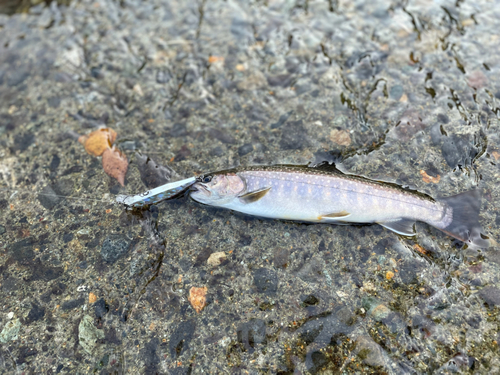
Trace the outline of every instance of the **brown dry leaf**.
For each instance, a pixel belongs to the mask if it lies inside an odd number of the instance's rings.
[[[496,151],[494,151],[493,150],[492,155],[495,159],[497,162],[500,158],[500,153]]]
[[[92,304],[96,302],[97,301],[97,297],[94,293],[90,292],[88,298],[90,304]]]
[[[194,310],[198,313],[200,313],[206,305],[206,301],[207,287],[202,287],[200,288],[196,287],[192,287],[189,292],[189,296],[188,299],[190,303]]]
[[[427,174],[427,172],[423,170],[421,170],[420,173],[424,182],[427,183],[431,183],[431,182],[436,184],[439,183],[440,179],[440,175],[439,174],[435,177],[431,176],[432,175]]]
[[[331,130],[329,138],[334,143],[341,146],[347,146],[351,144],[351,140],[349,132],[346,130],[332,129],[334,130]]]
[[[111,148],[116,138],[117,134],[113,129],[109,128],[103,128],[93,132],[89,134],[87,139],[81,139],[85,141],[84,145],[87,152],[95,156],[101,156],[105,150]]]
[[[224,57],[218,56],[211,56],[208,58],[208,62],[211,64],[221,61],[219,62],[222,62],[224,61]]]
[[[115,178],[123,187],[125,177],[128,167],[128,161],[124,153],[122,153],[118,148],[113,147],[105,150],[102,155],[102,165],[104,170],[109,176]]]

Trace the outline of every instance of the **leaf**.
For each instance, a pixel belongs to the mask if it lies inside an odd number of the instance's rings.
[[[188,300],[197,313],[200,313],[206,305],[206,301],[207,287],[192,287],[189,292],[189,295]]]
[[[102,165],[104,170],[109,176],[114,178],[124,187],[125,176],[128,168],[128,161],[124,153],[123,153],[118,149],[114,147],[104,150],[102,156]]]
[[[85,150],[90,154],[97,156],[101,156],[107,149],[111,148],[116,138],[117,134],[113,129],[109,128],[103,128],[90,133],[85,140],[85,138],[80,137],[79,141],[84,142]]]

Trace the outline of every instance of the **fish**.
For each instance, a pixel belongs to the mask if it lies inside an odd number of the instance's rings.
[[[315,167],[287,165],[241,167],[202,175],[189,187],[189,195],[191,199],[202,204],[231,210],[258,217],[314,223],[341,224],[378,224],[402,236],[415,236],[415,221],[423,222],[461,241],[474,248],[484,248],[490,246],[489,238],[483,233],[479,220],[481,197],[480,191],[476,189],[451,196],[434,199],[430,196],[417,191],[404,188],[396,184],[373,180],[360,176],[341,172],[334,164],[323,163]]]
[[[198,180],[195,176],[178,181],[168,183],[142,193],[130,196],[126,195],[119,195],[115,198],[117,202],[131,208],[143,208],[150,205],[156,204],[162,201],[175,198],[183,194],[192,185]]]

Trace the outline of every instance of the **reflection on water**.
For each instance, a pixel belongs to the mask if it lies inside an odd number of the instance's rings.
[[[498,239],[500,77],[499,72],[499,10],[490,2],[343,2],[319,1],[236,1],[162,2],[109,1],[38,4],[24,14],[0,15],[0,291],[0,362],[5,373],[223,373],[406,373],[499,372],[497,323],[500,298],[499,272],[500,260],[496,248],[473,250],[426,225],[418,224],[416,238],[401,238],[377,226],[308,225],[252,218],[195,204],[186,197],[132,213],[113,203],[117,194],[138,193],[168,181],[240,165],[284,163],[304,165],[316,158],[341,154],[345,171],[409,186],[432,196],[445,196],[479,187],[483,194],[481,222],[490,238]],[[123,187],[104,172],[101,159],[88,155],[76,139],[101,127],[110,127],[119,134],[114,144],[126,155],[129,163]]]

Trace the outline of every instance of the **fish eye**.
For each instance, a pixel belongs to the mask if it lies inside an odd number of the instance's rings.
[[[202,180],[204,183],[208,183],[212,180],[212,176],[211,175],[208,175],[204,176]]]

